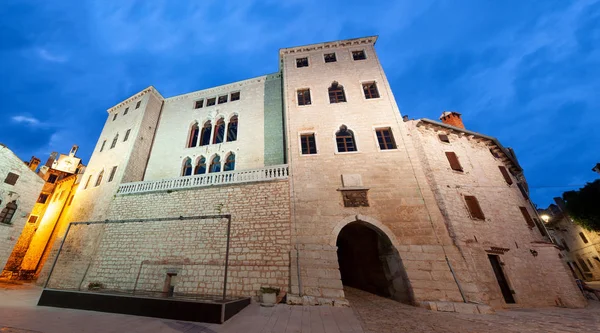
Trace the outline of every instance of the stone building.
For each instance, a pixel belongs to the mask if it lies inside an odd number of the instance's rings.
[[[59,220],[64,217],[73,199],[79,179],[85,168],[80,159],[75,156],[79,146],[74,145],[68,155],[55,153],[51,153],[45,165],[41,166],[37,173],[45,182],[35,204],[31,210],[29,219],[16,243],[8,260],[2,272],[2,276],[14,279],[26,280],[35,278],[44,263],[44,258],[47,256],[57,232],[61,229],[58,225]],[[31,170],[36,171],[40,161],[35,156],[29,163]]]
[[[37,167],[39,160],[33,158],[30,165],[25,163],[21,160],[9,149],[0,143],[0,188],[0,267],[4,267],[18,238],[26,224],[35,223],[30,214],[44,184],[44,180],[37,175],[34,171]]]
[[[600,280],[600,233],[588,230],[573,222],[573,221],[566,212],[564,203],[560,197],[553,198],[557,204],[552,204],[546,209],[540,210],[540,214],[546,221],[546,226],[552,236],[557,244],[561,245],[561,252],[573,276],[583,280],[592,281]]]
[[[343,285],[356,287],[406,303],[447,310],[481,312],[490,310],[481,304],[502,307],[511,302],[528,306],[564,305],[578,307],[585,303],[558,257],[558,251],[535,227],[535,214],[527,198],[526,184],[513,152],[501,146],[496,140],[461,128],[456,114],[447,115],[451,125],[425,120],[404,122],[374,48],[377,36],[280,49],[280,72],[164,99],[152,86],[109,109],[107,119],[70,209],[69,221],[86,222],[69,227],[59,258],[53,267],[46,265],[40,277],[53,288],[78,289],[101,284],[105,289],[162,291],[171,290],[186,294],[219,294],[224,283],[225,259],[228,255],[227,293],[233,296],[256,296],[262,286],[277,287],[288,293],[288,303],[345,305]],[[444,151],[453,146],[465,168],[459,176],[449,169]],[[479,216],[469,215],[462,203],[468,195],[479,198]],[[503,289],[495,270],[503,273],[509,289]],[[437,131],[446,133],[450,143],[438,142]],[[479,184],[495,186],[493,192],[472,187]],[[554,277],[541,274],[549,266],[558,272]],[[231,231],[229,251],[225,251],[227,229]],[[503,292],[515,293],[512,301],[502,296]],[[57,253],[60,242],[55,242],[52,256]],[[228,228],[223,217],[232,217]]]

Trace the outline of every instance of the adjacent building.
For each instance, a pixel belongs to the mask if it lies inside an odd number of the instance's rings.
[[[166,99],[152,86],[109,109],[106,122],[70,207],[68,221],[84,222],[58,228],[58,240],[65,240],[55,266],[46,265],[40,276],[51,288],[76,289],[102,285],[105,290],[220,294],[226,279],[228,296],[256,296],[264,285],[283,289],[289,303],[346,305],[344,286],[351,286],[403,302],[435,309],[438,305],[458,311],[485,311],[484,303],[498,308],[514,303],[526,306],[583,306],[585,302],[559,256],[559,249],[550,242],[529,201],[525,179],[513,151],[502,146],[496,139],[465,129],[457,112],[444,113],[440,122],[423,119],[404,122],[375,50],[376,36],[280,49],[279,72]],[[51,256],[55,256],[61,242],[55,242]],[[555,275],[542,274],[552,269]]]

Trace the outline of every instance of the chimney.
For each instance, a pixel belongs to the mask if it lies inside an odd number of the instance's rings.
[[[408,122],[409,120],[409,116],[407,115],[405,115],[401,118],[403,118],[403,122]]]
[[[69,156],[74,157],[76,153],[78,150],[78,145],[73,145],[71,150],[69,154]]]
[[[52,168],[52,164],[53,164],[58,154],[57,152],[52,152],[49,157],[45,165],[46,167],[51,168]]]
[[[37,157],[33,156],[32,156],[30,161],[28,163],[29,168],[33,171],[35,172],[37,168],[41,162]]]
[[[440,120],[445,124],[460,128],[465,129],[465,127],[463,123],[461,118],[461,114],[453,111],[444,111],[440,117]]]

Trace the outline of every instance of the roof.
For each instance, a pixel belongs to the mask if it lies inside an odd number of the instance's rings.
[[[315,50],[320,49],[329,49],[333,48],[349,46],[353,45],[370,44],[375,44],[379,36],[375,35],[371,36],[356,38],[341,40],[320,43],[289,47],[285,48],[280,48],[279,53],[280,55],[290,53],[295,53]]]

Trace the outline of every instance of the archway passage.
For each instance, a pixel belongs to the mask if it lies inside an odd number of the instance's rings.
[[[357,221],[346,225],[340,232],[337,239],[338,255],[338,261],[343,285],[363,290],[377,295],[394,299],[407,304],[411,303],[410,289],[404,268],[398,253],[387,236],[374,226],[364,222]]]

